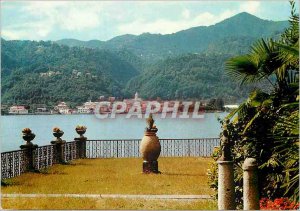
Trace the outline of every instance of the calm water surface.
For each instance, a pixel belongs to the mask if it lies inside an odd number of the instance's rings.
[[[29,115],[21,116],[1,116],[1,152],[19,149],[19,146],[24,143],[21,132],[23,128],[28,127],[36,134],[36,138],[32,142],[40,146],[50,144],[50,141],[54,139],[52,134],[52,130],[54,127],[58,127],[64,131],[63,139],[67,141],[73,140],[77,135],[74,128],[78,125],[84,125],[88,128],[85,135],[90,139],[139,139],[143,137],[144,128],[146,127],[145,119],[132,118],[128,119],[123,115],[119,115],[114,119],[99,119],[92,115]],[[217,118],[226,116],[226,113],[207,113],[203,119],[174,119],[170,118],[160,119],[160,115],[154,116],[155,123],[159,129],[157,135],[161,138],[209,138],[218,137],[220,131],[220,125]]]

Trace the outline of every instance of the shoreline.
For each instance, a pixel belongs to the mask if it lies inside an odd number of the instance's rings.
[[[56,115],[61,115],[65,116],[74,115],[97,115],[93,113],[73,113],[67,114],[53,113],[55,114],[47,113],[29,113],[27,114],[1,114],[1,116],[30,116],[39,115],[43,116]],[[206,110],[202,113],[222,113],[226,112],[226,110]],[[160,114],[163,112],[157,112],[153,114]],[[100,113],[103,114],[111,114],[111,112],[107,112],[109,113]],[[187,112],[188,114],[192,114],[194,112]],[[117,113],[120,114],[129,114],[124,112],[125,113]],[[178,114],[182,114],[184,112],[178,112]],[[173,112],[168,112],[166,113],[170,114]],[[144,114],[145,114],[145,112],[141,113]]]

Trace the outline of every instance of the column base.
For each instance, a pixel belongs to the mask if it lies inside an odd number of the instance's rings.
[[[162,172],[158,171],[158,161],[143,161],[143,173],[149,174],[150,173],[155,173],[157,174]]]

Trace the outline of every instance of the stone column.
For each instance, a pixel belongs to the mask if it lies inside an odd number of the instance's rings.
[[[221,210],[234,210],[236,209],[235,196],[234,173],[233,168],[233,161],[225,161],[219,160],[217,161],[218,165],[218,209]]]
[[[24,128],[22,132],[23,133],[22,138],[23,136],[24,141],[26,141],[26,144],[20,146],[20,148],[25,150],[25,154],[27,161],[28,159],[28,163],[27,170],[29,171],[33,171],[35,170],[34,165],[34,150],[39,146],[34,144],[31,141],[35,138],[35,134],[31,132],[32,131],[28,128]]]
[[[76,131],[79,135],[79,137],[78,138],[74,138],[75,141],[77,141],[78,145],[77,144],[78,148],[78,152],[79,158],[86,158],[86,142],[87,138],[84,136],[83,135],[86,131],[86,127],[84,126],[77,126]]]
[[[244,210],[259,210],[259,200],[258,181],[258,167],[257,162],[255,158],[246,158],[243,165],[243,204]]]
[[[228,133],[226,124],[224,124],[223,127],[223,135],[221,138],[221,150],[222,156],[218,159],[217,164],[218,162],[218,209],[221,210],[235,210],[236,208],[235,198],[235,194],[234,173],[233,164],[230,147],[231,142],[229,141],[228,137]]]
[[[53,134],[56,138],[56,140],[51,141],[51,144],[54,144],[56,148],[56,153],[58,162],[63,164],[66,163],[65,158],[65,150],[64,146],[66,141],[62,140],[61,137],[63,136],[64,132],[58,128],[54,128],[53,133]]]

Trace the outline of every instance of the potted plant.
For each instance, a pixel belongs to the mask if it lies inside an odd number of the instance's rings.
[[[61,130],[59,129],[61,128],[56,127],[54,128],[53,129],[53,135],[57,138],[59,138],[63,136],[64,132]]]
[[[84,126],[77,125],[75,129],[77,133],[81,136],[85,133],[87,128]]]
[[[30,128],[24,128],[22,131],[22,138],[26,141],[26,145],[34,145],[30,142],[35,138],[35,136],[34,132],[33,134]]]
[[[62,140],[61,137],[62,137],[64,133],[60,128],[56,127],[54,128],[53,129],[53,134],[55,138],[56,136],[56,140],[50,142],[53,144],[58,143],[62,143],[66,142]]]

